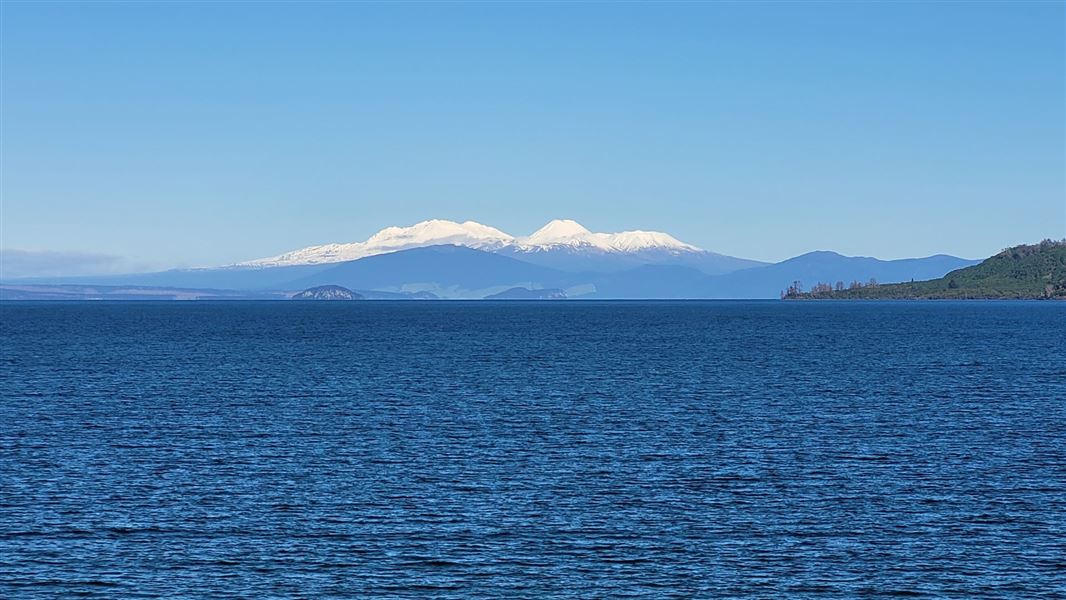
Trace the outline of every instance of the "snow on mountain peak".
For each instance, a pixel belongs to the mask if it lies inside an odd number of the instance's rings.
[[[513,237],[497,229],[472,221],[461,223],[447,220],[434,219],[420,222],[409,227],[387,227],[369,238],[364,244],[370,247],[391,247],[453,243],[462,245],[466,242],[493,242],[506,243],[512,241]]]
[[[635,251],[652,248],[663,248],[676,250],[699,251],[698,247],[683,242],[666,233],[650,231],[635,230],[611,234],[611,246],[615,249],[621,251]]]
[[[592,234],[589,230],[575,221],[566,219],[557,219],[551,221],[523,240],[524,243],[532,245],[550,244],[571,239],[577,237],[586,236]]]
[[[290,266],[342,262],[394,251],[432,245],[451,244],[492,251],[513,242],[515,238],[497,229],[472,221],[461,223],[433,218],[408,227],[393,226],[382,229],[363,242],[332,244],[310,247],[267,258],[240,263],[240,266]]]
[[[594,233],[573,220],[558,219],[551,221],[528,237],[516,238],[498,229],[472,221],[460,223],[448,220],[433,219],[420,222],[408,227],[385,227],[363,242],[329,244],[309,247],[268,258],[250,261],[237,265],[264,267],[320,264],[348,261],[383,253],[425,246],[451,244],[493,252],[506,248],[519,252],[538,252],[559,248],[608,253],[630,253],[648,250],[666,250],[672,252],[702,252],[699,248],[682,242],[666,233],[636,230],[617,233]]]
[[[698,252],[699,248],[682,242],[666,233],[636,230],[617,233],[594,233],[573,220],[553,220],[531,235],[517,240],[518,246],[528,250],[535,250],[560,246],[593,248],[605,252],[633,252],[650,249],[662,249]]]

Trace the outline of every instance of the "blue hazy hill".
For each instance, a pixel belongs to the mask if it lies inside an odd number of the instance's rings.
[[[372,256],[338,264],[287,283],[291,287],[310,287],[330,284],[362,289],[394,289],[422,284],[435,284],[428,287],[452,288],[458,291],[472,291],[500,287],[513,287],[521,285],[532,285],[536,287],[555,287],[573,280],[574,275],[500,255],[454,245],[437,245]]]
[[[829,251],[815,251],[767,266],[706,278],[699,291],[702,297],[727,298],[775,298],[794,281],[799,281],[808,286],[818,282],[831,282],[843,281],[845,285],[854,280],[865,282],[872,278],[882,283],[889,283],[938,278],[951,271],[981,262],[947,255],[937,255],[921,258],[884,260],[868,257],[850,257]]]
[[[708,276],[693,268],[669,265],[647,265],[616,273],[595,274],[591,279],[596,291],[588,296],[598,298],[776,298],[793,282],[799,280],[809,286],[819,281],[830,282],[842,281],[847,284],[854,280],[865,282],[872,278],[882,283],[889,283],[936,278],[950,271],[980,262],[945,255],[888,261],[867,257],[847,257],[834,252],[818,251],[809,253],[771,265],[746,269],[722,275]]]

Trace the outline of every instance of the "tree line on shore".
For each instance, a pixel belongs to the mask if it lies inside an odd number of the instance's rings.
[[[842,292],[846,290],[858,290],[869,287],[875,287],[879,285],[876,278],[871,278],[865,283],[855,280],[846,285],[843,281],[838,280],[834,285],[826,282],[817,282],[809,291],[805,291],[803,283],[798,280],[792,282],[785,291],[781,292],[781,299],[796,298],[812,295],[828,295],[834,292]]]
[[[841,280],[834,284],[819,282],[806,291],[801,281],[794,281],[781,295],[781,299],[1066,299],[1066,240],[1046,239],[1036,244],[1015,246],[1004,250],[976,265],[955,270],[938,279],[882,284],[873,279],[865,284],[855,281],[846,286]]]

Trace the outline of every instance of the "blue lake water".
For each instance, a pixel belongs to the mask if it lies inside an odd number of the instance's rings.
[[[845,598],[891,596],[970,598],[1061,598],[1066,591],[1066,303],[485,302],[1,304],[0,319],[0,598],[115,597],[612,597]]]

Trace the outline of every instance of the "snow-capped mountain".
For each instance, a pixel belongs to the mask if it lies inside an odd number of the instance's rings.
[[[409,227],[386,227],[363,242],[325,244],[303,248],[272,257],[245,262],[238,265],[265,267],[310,265],[343,262],[394,251],[426,246],[450,244],[490,251],[515,242],[513,237],[497,229],[471,221],[461,223],[435,219],[421,222]]]
[[[680,241],[666,233],[635,230],[616,233],[594,233],[572,220],[553,220],[529,236],[515,240],[514,246],[521,251],[534,252],[561,248],[584,248],[615,253],[637,252],[642,250],[657,249],[679,252],[704,252],[700,248]]]
[[[567,270],[614,270],[641,264],[683,264],[696,267],[709,273],[720,273],[762,264],[713,253],[683,242],[666,233],[636,230],[613,233],[594,233],[573,220],[553,220],[529,236],[516,237],[495,228],[472,221],[458,222],[435,219],[421,222],[409,227],[387,227],[362,242],[328,244],[303,248],[272,257],[240,263],[237,267],[270,267],[312,265],[343,262],[400,250],[438,245],[456,245],[505,255],[542,265]]]

